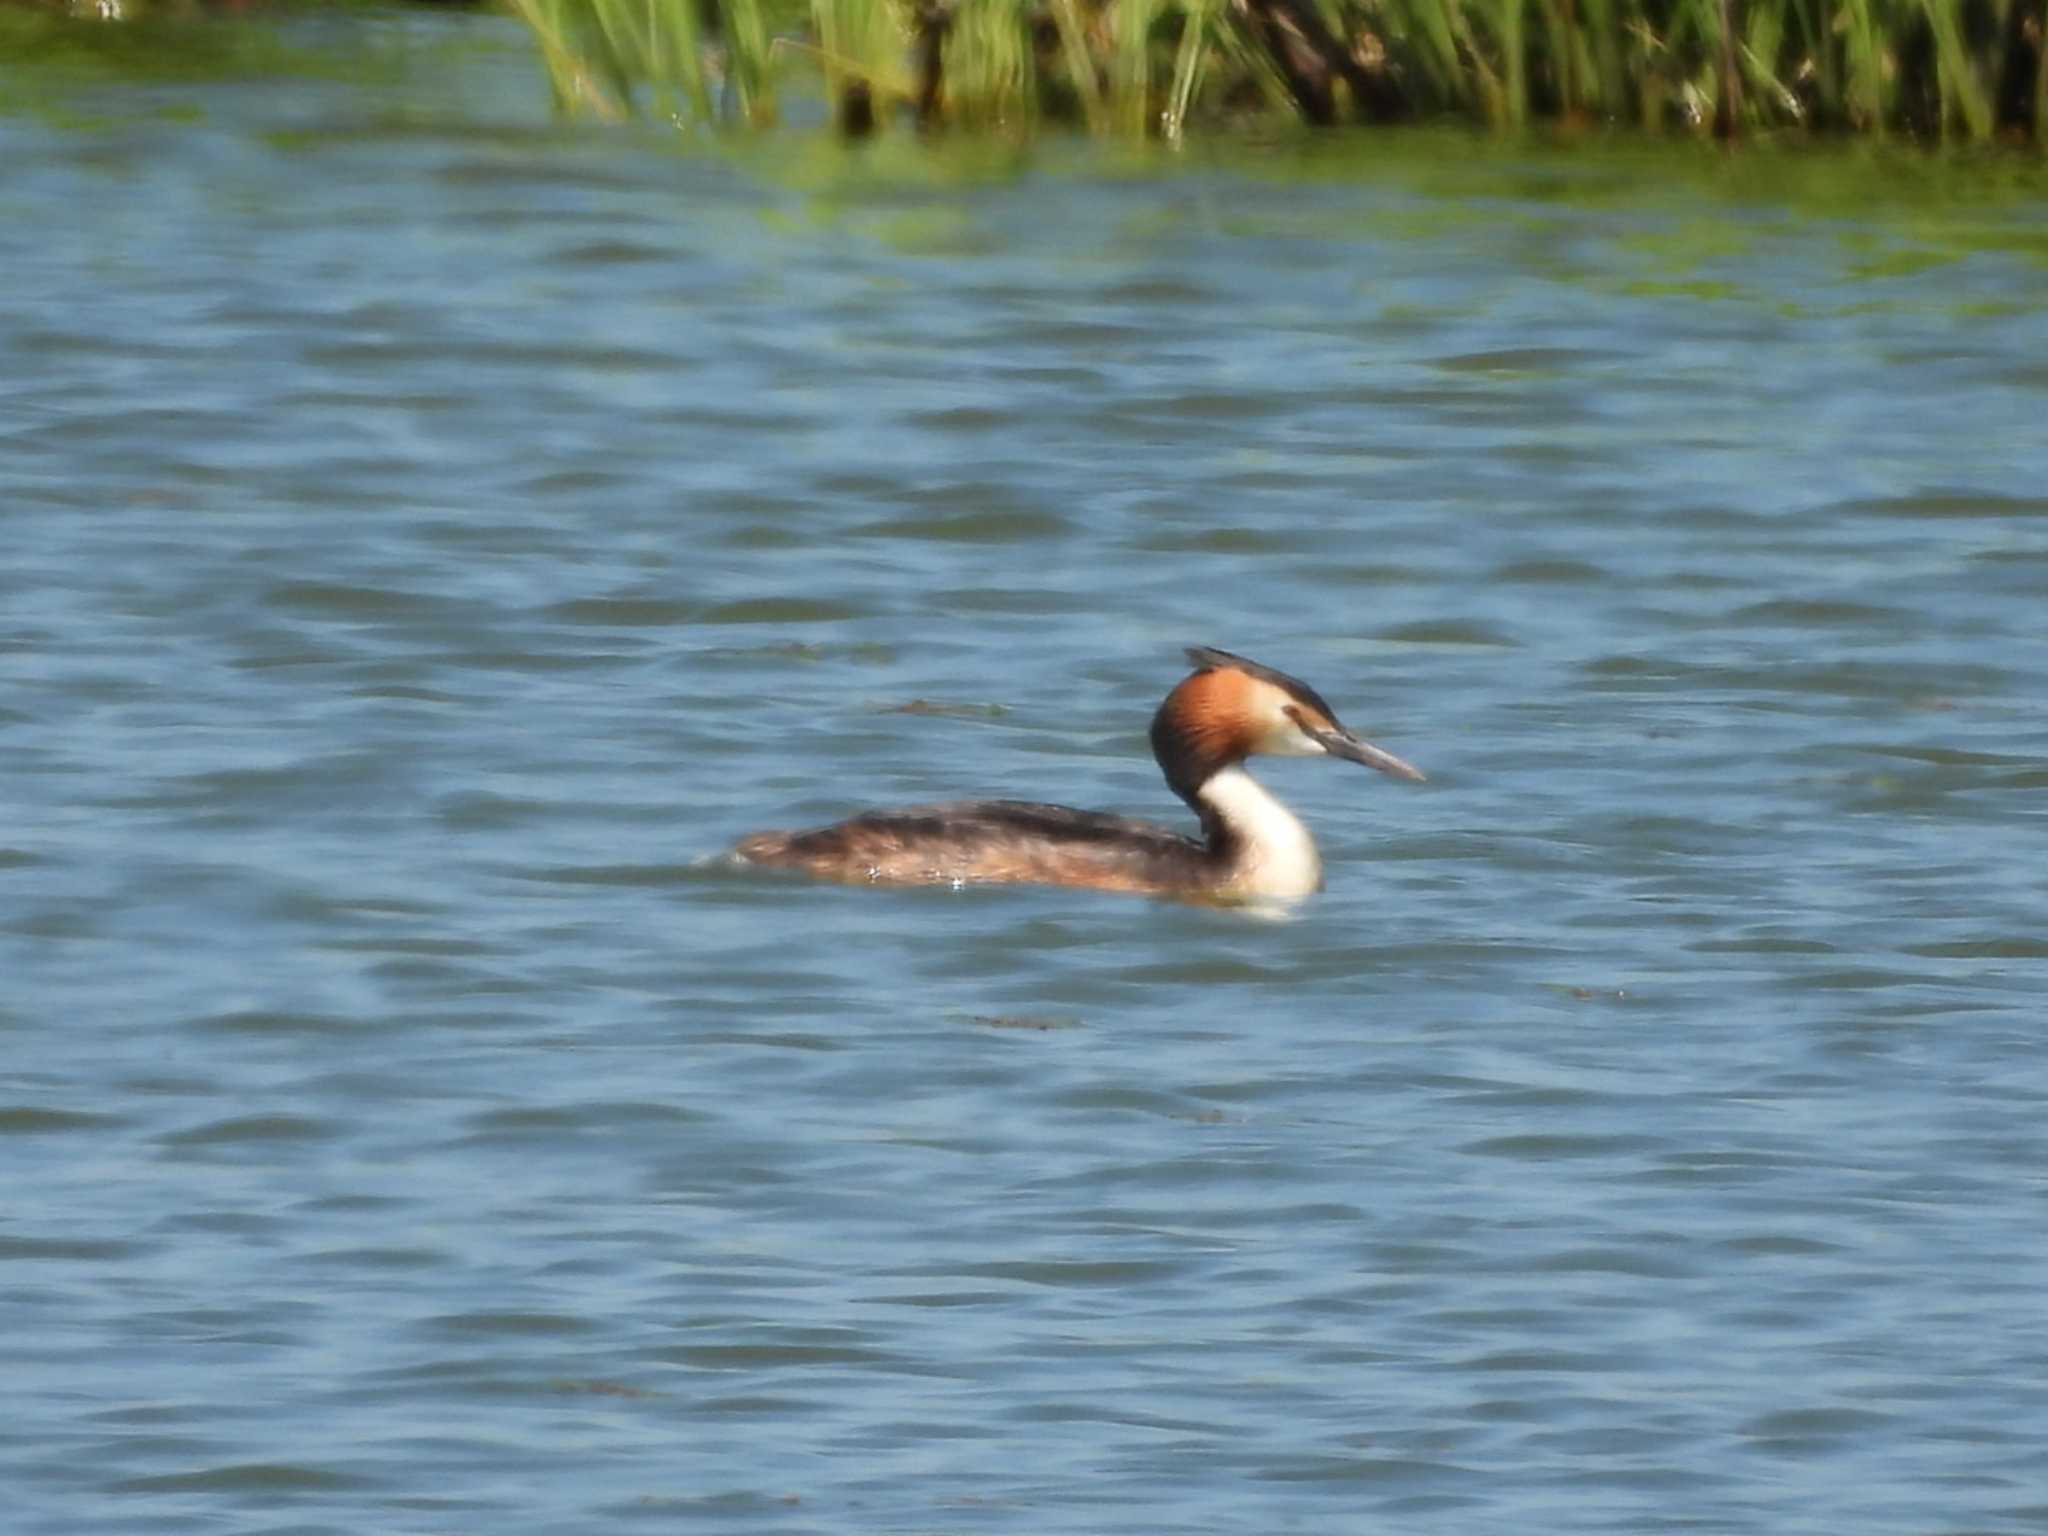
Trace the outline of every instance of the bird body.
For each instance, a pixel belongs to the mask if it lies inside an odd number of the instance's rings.
[[[1162,826],[1113,814],[1019,801],[964,801],[869,813],[808,831],[759,833],[742,840],[733,851],[744,862],[855,883],[916,884],[1022,883],[1076,886],[1209,902],[1296,901],[1322,888],[1321,858],[1306,827],[1244,769],[1244,759],[1255,754],[1338,757],[1418,782],[1425,776],[1410,764],[1346,731],[1323,698],[1301,681],[1226,651],[1193,647],[1186,653],[1196,670],[1171,691],[1151,721],[1150,742],[1168,784],[1196,813],[1203,835],[1199,840]]]

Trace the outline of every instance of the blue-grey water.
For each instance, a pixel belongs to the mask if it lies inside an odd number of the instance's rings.
[[[835,147],[801,126],[750,144],[559,126],[516,28],[368,15],[260,33],[286,56],[187,79],[15,61],[0,130],[0,1473],[13,1533],[60,1533],[1601,1531],[1950,1533],[2048,1530],[2048,215],[2038,160],[1509,146],[1431,137],[1158,156],[1067,143]],[[1234,648],[1307,677],[1358,729],[1430,771],[1426,787],[1305,761],[1266,774],[1322,838],[1329,890],[1285,923],[1076,891],[821,888],[701,864],[744,831],[981,792],[1182,818],[1147,757],[1143,726],[1191,641]]]

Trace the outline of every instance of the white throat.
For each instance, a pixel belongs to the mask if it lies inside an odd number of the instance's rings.
[[[1213,774],[1195,792],[1230,831],[1239,848],[1228,880],[1233,893],[1249,899],[1297,900],[1313,893],[1322,887],[1322,866],[1314,842],[1303,823],[1238,765],[1229,766]]]

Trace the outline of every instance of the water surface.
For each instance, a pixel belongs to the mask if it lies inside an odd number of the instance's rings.
[[[24,1532],[615,1530],[1147,1532],[1542,1529],[1912,1533],[2048,1528],[2043,815],[2048,779],[2048,219],[2031,162],[1506,146],[1431,136],[1154,157],[1091,147],[712,145],[556,128],[519,34],[482,17],[423,23],[374,15],[264,35],[295,62],[208,81],[34,72],[0,122],[0,805],[1,1366],[11,1386],[0,1460]],[[1076,892],[817,888],[699,865],[742,831],[979,792],[1176,817],[1142,733],[1188,642],[1235,648],[1306,677],[1359,729],[1432,773],[1419,789],[1329,764],[1278,762],[1267,777],[1320,834],[1331,888],[1285,924]]]

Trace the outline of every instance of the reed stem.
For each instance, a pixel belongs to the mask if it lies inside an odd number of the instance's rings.
[[[2048,67],[2041,66],[2041,0],[505,0],[530,31],[562,110],[614,121],[638,109],[643,94],[678,121],[771,123],[790,68],[821,69],[844,131],[860,134],[889,123],[895,104],[914,101],[919,125],[1026,131],[1043,118],[1075,120],[1093,134],[1178,141],[1199,124],[1231,121],[1260,106],[1310,124],[1450,115],[1517,132],[1545,122],[1635,124],[1735,134],[1826,128],[1963,138],[2030,137],[2048,117]]]

